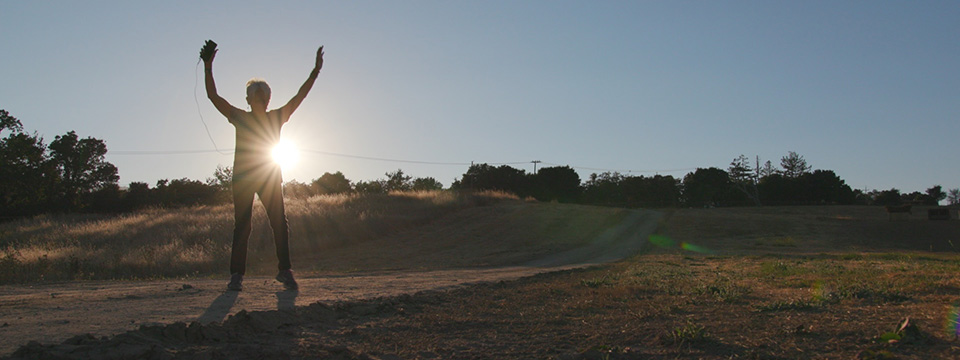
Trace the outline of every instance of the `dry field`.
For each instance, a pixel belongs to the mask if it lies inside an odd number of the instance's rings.
[[[523,203],[512,195],[494,192],[460,195],[450,192],[413,192],[385,195],[333,195],[286,201],[292,261],[297,272],[316,273],[409,269],[424,270],[514,264],[551,252],[580,246],[606,227],[615,225],[625,212],[618,209],[580,211],[581,207]],[[174,209],[153,209],[125,215],[53,215],[0,224],[0,284],[21,284],[47,281],[123,279],[154,279],[213,276],[223,276],[229,264],[233,221],[232,204]],[[274,275],[276,262],[271,230],[261,205],[256,202],[248,256],[248,275]]]
[[[663,359],[686,358],[721,359],[960,359],[957,318],[960,297],[960,254],[953,244],[960,244],[960,221],[928,221],[920,212],[890,221],[881,207],[769,207],[726,209],[687,209],[666,211],[658,233],[650,237],[647,251],[614,264],[538,275],[514,281],[473,285],[457,289],[356,301],[321,303],[285,310],[241,313],[217,324],[177,324],[149,327],[108,338],[78,337],[56,346],[28,345],[13,355],[25,358],[141,357],[228,358],[451,359],[555,358],[562,359]],[[425,225],[469,231],[469,220],[508,213],[485,226],[509,220],[513,203],[493,205],[491,212]],[[567,226],[566,233],[581,228],[564,223],[538,224],[522,223],[526,235],[560,236],[550,229]],[[495,252],[482,261],[466,260],[432,266],[497,265]],[[395,239],[414,245],[417,233],[408,232]],[[554,205],[552,211],[582,211],[587,208]],[[457,241],[488,241],[493,236],[482,239],[461,238]],[[498,227],[507,238],[513,227]],[[566,246],[575,246],[573,235]],[[350,269],[350,261],[339,265]]]

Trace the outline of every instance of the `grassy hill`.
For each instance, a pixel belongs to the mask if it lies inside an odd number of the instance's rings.
[[[405,299],[373,300],[386,310],[370,316],[356,316],[344,311],[351,324],[344,329],[326,334],[327,338],[301,338],[301,346],[309,349],[295,354],[357,358],[397,355],[401,358],[456,358],[471,359],[532,358],[581,359],[949,359],[960,355],[960,276],[960,252],[951,245],[960,241],[960,221],[927,221],[924,210],[891,221],[881,207],[766,207],[762,208],[686,209],[668,211],[648,251],[617,263],[585,269],[545,274],[509,283],[484,284],[453,291]]]
[[[494,192],[466,195],[444,192],[421,192],[384,195],[333,195],[286,201],[287,215],[291,232],[290,245],[295,270],[303,272],[335,272],[392,269],[427,269],[518,264],[546,254],[572,248],[589,241],[605,229],[618,223],[627,211],[621,209],[525,202],[513,196]],[[171,209],[152,209],[124,215],[50,215],[0,224],[0,283],[12,283],[82,279],[141,279],[190,276],[224,275],[228,268],[233,228],[232,204]],[[248,274],[272,274],[277,266],[272,234],[262,207],[257,201],[254,213],[254,230],[249,243]]]
[[[329,304],[318,303],[290,311],[245,312],[216,325],[176,324],[147,328],[110,338],[78,338],[58,346],[27,345],[15,355],[27,358],[129,351],[144,356],[251,358],[283,357],[360,359],[433,358],[482,359],[679,359],[948,359],[960,355],[960,253],[953,246],[960,237],[960,221],[927,221],[922,211],[890,221],[881,207],[765,207],[755,208],[668,210],[647,251],[631,258],[601,266],[543,274],[511,282],[478,284],[453,290]],[[297,222],[302,234],[328,234],[313,243],[300,238],[300,251],[312,251],[308,267],[323,271],[349,271],[353,269],[454,267],[514,263],[565,247],[573,247],[624,217],[624,210],[526,202],[501,197],[449,199],[437,194],[370,198],[310,199],[327,207],[306,204]],[[83,229],[100,229],[96,238],[118,237],[117,225],[127,221],[159,234],[178,234],[199,225],[176,213],[159,210],[117,219],[78,219],[56,230],[57,222],[44,217],[4,228],[6,246],[32,253],[67,240],[47,241],[56,233],[74,234]],[[60,249],[84,249],[90,254],[122,251],[71,245]],[[211,209],[198,208],[185,213],[200,218]],[[172,232],[164,217],[180,219]],[[222,224],[197,233],[221,233]]]
[[[957,213],[953,210],[952,221],[927,221],[927,207],[915,207],[912,214],[897,214],[891,219],[883,207],[871,206],[802,206],[798,207],[765,207],[702,209],[683,209],[667,211],[667,222],[662,228],[662,233],[676,240],[705,247],[718,254],[739,255],[764,253],[779,254],[805,254],[851,252],[914,252],[918,251],[960,253],[960,222],[956,221]]]

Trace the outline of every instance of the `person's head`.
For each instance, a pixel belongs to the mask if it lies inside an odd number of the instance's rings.
[[[247,96],[247,101],[253,110],[260,108],[265,111],[270,99],[271,91],[269,86],[263,79],[253,78],[247,82],[246,88]]]

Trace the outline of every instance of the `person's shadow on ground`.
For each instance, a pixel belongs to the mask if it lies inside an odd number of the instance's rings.
[[[299,294],[298,290],[283,290],[275,293],[277,300],[277,309],[282,311],[283,310],[291,310],[295,309],[296,299]]]
[[[208,323],[222,321],[229,314],[232,307],[235,304],[239,294],[239,291],[230,291],[225,291],[213,301],[206,311],[198,318],[198,322],[205,324]]]

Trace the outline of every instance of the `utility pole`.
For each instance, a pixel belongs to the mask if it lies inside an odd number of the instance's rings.
[[[537,174],[537,164],[541,162],[540,160],[534,160],[530,162],[534,164],[534,174]]]

